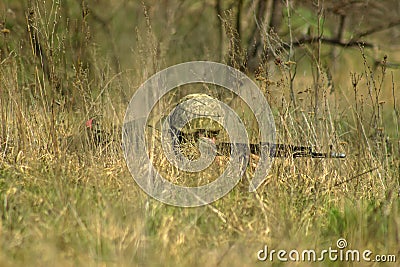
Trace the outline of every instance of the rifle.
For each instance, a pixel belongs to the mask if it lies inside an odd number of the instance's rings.
[[[261,155],[261,149],[266,150],[268,156],[273,157],[291,157],[296,158],[300,157],[321,158],[344,158],[347,156],[343,153],[330,152],[326,153],[316,152],[309,146],[299,146],[283,144],[275,144],[269,143],[253,144],[249,144],[251,154],[257,155]],[[223,142],[215,144],[217,153],[221,155],[229,155],[233,144],[235,147],[240,148],[246,149],[247,144],[235,143],[235,144]],[[214,143],[208,138],[203,137],[198,139],[204,141]]]

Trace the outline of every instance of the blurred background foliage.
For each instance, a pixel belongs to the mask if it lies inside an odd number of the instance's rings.
[[[282,61],[293,60],[299,65],[298,75],[311,76],[311,69],[308,65],[315,61],[313,52],[320,41],[322,45],[320,63],[331,72],[334,80],[348,79],[349,71],[362,70],[362,58],[360,63],[358,44],[366,47],[365,52],[370,63],[379,64],[386,54],[392,67],[399,67],[400,56],[398,52],[400,29],[399,2],[394,0],[374,1],[353,1],[349,0],[319,1],[244,0],[234,1],[225,0],[187,1],[172,0],[154,1],[130,1],[126,0],[106,1],[101,0],[89,1],[15,1],[5,0],[0,4],[2,36],[1,41],[1,58],[5,59],[12,52],[28,56],[31,51],[29,25],[34,26],[32,31],[43,48],[42,53],[49,60],[60,58],[59,68],[73,69],[96,63],[100,69],[101,63],[110,62],[113,72],[117,73],[122,70],[141,67],[142,71],[152,62],[153,72],[167,66],[191,60],[208,60],[236,64],[243,70],[250,74],[254,73],[261,64],[275,60],[279,53],[283,54]],[[48,69],[46,75],[55,75],[57,70]],[[280,43],[282,51],[277,51],[276,43]],[[50,63],[44,63],[44,69],[49,68]]]

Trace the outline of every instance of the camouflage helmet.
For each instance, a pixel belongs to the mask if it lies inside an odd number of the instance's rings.
[[[181,99],[180,103],[175,109],[171,115],[170,120],[170,125],[182,125],[186,122],[188,118],[195,116],[204,116],[206,117],[196,118],[191,120],[178,130],[185,134],[194,134],[202,131],[219,132],[223,128],[217,121],[224,117],[224,112],[220,105],[216,101],[216,100],[208,95],[199,93],[197,94],[190,94]]]

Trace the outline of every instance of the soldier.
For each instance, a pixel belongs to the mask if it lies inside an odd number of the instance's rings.
[[[232,144],[224,142],[218,142],[217,138],[221,136],[223,128],[217,121],[223,121],[225,112],[218,103],[211,97],[205,94],[189,94],[181,100],[179,105],[175,108],[170,117],[170,129],[174,142],[174,147],[176,148],[189,143],[193,143],[197,144],[202,141],[210,142],[215,144],[217,149],[217,154],[222,155],[229,155]],[[250,151],[253,158],[257,159],[261,148],[269,150],[268,153],[271,157],[301,157],[324,158],[344,158],[346,154],[332,152],[328,153],[318,153],[313,151],[311,147],[305,146],[298,146],[286,144],[273,144],[268,143],[264,144],[250,144]],[[197,117],[193,119],[190,118]]]

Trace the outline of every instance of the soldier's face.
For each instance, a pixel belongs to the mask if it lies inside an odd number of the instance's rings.
[[[213,143],[217,142],[216,141],[216,137],[218,134],[217,132],[211,131],[204,131],[199,132],[199,137],[208,139],[210,141]]]

